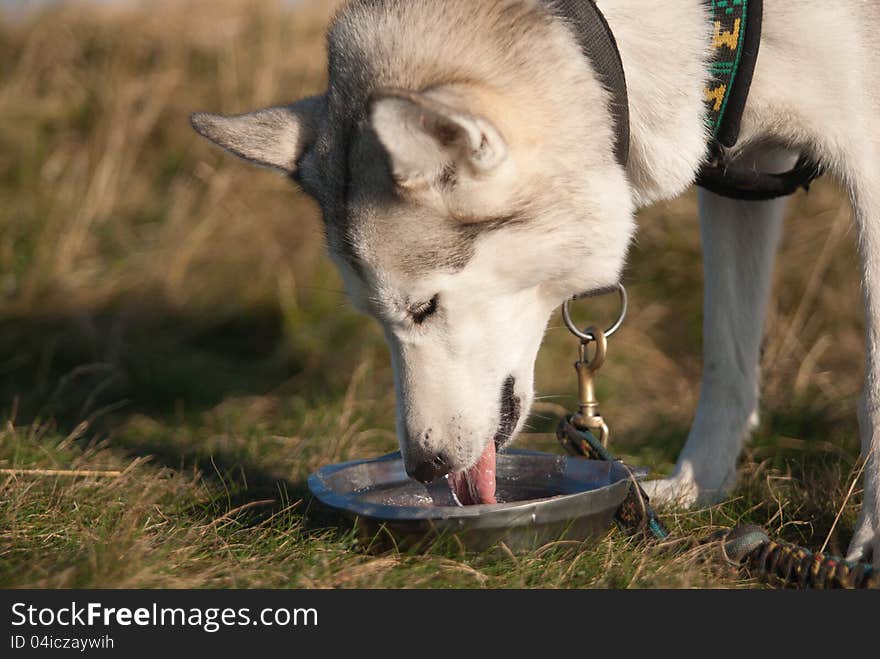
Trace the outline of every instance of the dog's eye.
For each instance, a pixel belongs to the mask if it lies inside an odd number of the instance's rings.
[[[414,323],[419,325],[426,321],[430,317],[435,314],[438,308],[439,295],[435,295],[431,300],[411,306],[408,311]]]

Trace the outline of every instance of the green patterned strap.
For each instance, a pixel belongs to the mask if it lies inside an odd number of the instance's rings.
[[[741,119],[748,93],[760,44],[762,9],[761,0],[707,0],[713,25],[712,44],[713,58],[710,67],[710,80],[705,92],[708,125],[713,139],[724,146],[733,146],[738,138]]]
[[[803,153],[793,169],[782,174],[774,174],[738,168],[727,161],[725,148],[733,147],[739,139],[741,123],[760,48],[763,14],[763,0],[704,0],[712,22],[712,55],[708,83],[705,89],[706,119],[711,138],[707,160],[698,173],[695,184],[721,196],[740,200],[763,201],[788,196],[801,188],[808,189],[811,183],[823,174],[824,168],[810,153]]]

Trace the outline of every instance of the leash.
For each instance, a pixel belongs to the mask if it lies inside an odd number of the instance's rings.
[[[568,328],[580,341],[575,369],[578,377],[578,412],[561,418],[556,431],[557,438],[567,452],[574,456],[592,460],[616,462],[624,466],[631,479],[629,492],[615,515],[615,523],[626,535],[654,542],[670,540],[671,534],[651,506],[649,498],[630,468],[609,451],[610,430],[600,412],[595,393],[594,377],[606,360],[608,339],[622,326],[627,310],[627,296],[623,285],[618,285],[623,308],[619,318],[609,330],[603,331],[594,326],[582,331],[571,321],[570,300],[563,305],[563,317]],[[880,572],[867,562],[856,563],[822,552],[814,552],[791,543],[774,541],[763,528],[748,524],[718,531],[703,539],[682,538],[681,547],[716,545],[718,561],[755,575],[773,586],[819,589],[880,589]],[[590,344],[595,344],[593,357],[589,357]]]

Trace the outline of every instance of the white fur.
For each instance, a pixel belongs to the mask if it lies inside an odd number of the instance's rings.
[[[703,243],[704,285],[703,375],[698,409],[687,441],[670,479],[645,483],[650,497],[658,502],[674,502],[688,506],[698,502],[711,503],[725,496],[736,483],[736,463],[743,444],[757,417],[759,378],[758,365],[763,334],[763,321],[770,289],[772,268],[785,206],[785,200],[758,203],[730,200],[700,189],[698,195]],[[762,171],[779,172],[790,168],[797,158],[783,152],[771,152],[751,163]]]
[[[201,133],[237,154],[295,175],[323,207],[330,250],[357,305],[383,323],[396,372],[400,444],[409,465],[445,452],[453,470],[472,466],[499,424],[499,391],[511,374],[525,411],[532,400],[533,363],[551,310],[572,294],[616,283],[633,233],[635,208],[678,195],[692,183],[706,152],[703,92],[712,30],[702,0],[659,3],[649,0],[602,0],[598,2],[616,36],[628,81],[632,137],[627,170],[619,168],[612,156],[613,122],[606,93],[566,25],[541,13],[539,0],[414,0],[382,3],[354,1],[341,10],[329,33],[330,75],[327,94],[303,107],[228,119],[203,116],[195,122]],[[867,319],[867,378],[860,414],[866,495],[849,558],[872,558],[880,566],[880,251],[880,106],[874,52],[880,25],[880,6],[859,0],[783,2],[764,2],[764,36],[739,142],[729,155],[740,167],[783,170],[801,150],[819,157],[851,191],[859,234]],[[706,263],[705,371],[695,423],[671,478],[648,485],[657,499],[691,503],[722,498],[735,485],[737,457],[757,411],[759,350],[771,271],[785,202],[734,202],[701,192],[700,207]],[[414,313],[437,295],[437,313],[419,324]]]

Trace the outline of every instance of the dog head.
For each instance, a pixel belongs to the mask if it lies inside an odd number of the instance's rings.
[[[328,246],[356,307],[378,319],[385,331],[395,373],[400,444],[409,474],[424,483],[451,472],[470,474],[474,502],[492,500],[475,471],[477,465],[493,469],[495,448],[508,443],[521,428],[532,401],[534,363],[549,316],[565,298],[577,292],[613,286],[618,280],[632,232],[632,203],[625,176],[611,154],[611,119],[604,115],[592,120],[594,135],[581,143],[582,127],[568,131],[565,109],[473,81],[419,85],[418,90],[381,85],[384,76],[376,73],[373,84],[358,85],[367,56],[347,69],[331,55],[331,82],[326,94],[288,105],[237,116],[193,114],[192,125],[201,134],[241,158],[288,174],[319,203],[324,217]],[[596,103],[601,108],[602,89],[595,87]]]

